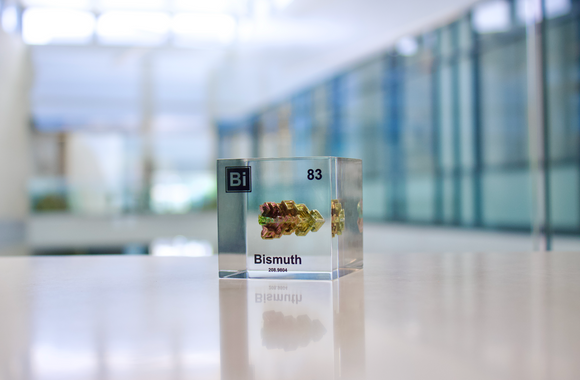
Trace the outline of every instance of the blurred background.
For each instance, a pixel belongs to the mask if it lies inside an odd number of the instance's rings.
[[[528,251],[534,249],[580,250],[580,0],[441,0],[435,1],[321,0],[0,0],[0,255],[99,254],[206,255],[217,251],[215,159],[220,158],[331,155],[364,159],[365,251]]]

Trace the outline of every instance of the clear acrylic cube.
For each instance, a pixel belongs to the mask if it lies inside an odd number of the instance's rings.
[[[333,157],[300,157],[296,158],[262,159],[222,159],[217,162],[218,194],[218,232],[219,276],[223,278],[268,278],[330,280],[363,268],[362,160]]]

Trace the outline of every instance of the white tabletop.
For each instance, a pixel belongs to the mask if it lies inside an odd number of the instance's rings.
[[[580,379],[580,253],[490,253],[432,254],[366,254],[364,270],[335,281],[217,280],[217,257],[188,258],[121,256],[0,258],[0,379],[82,380],[87,379],[366,379]]]

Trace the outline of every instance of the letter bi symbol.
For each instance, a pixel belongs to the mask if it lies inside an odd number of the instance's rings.
[[[230,186],[235,187],[242,185],[242,186],[246,186],[247,179],[246,178],[246,173],[242,173],[241,175],[242,179],[240,181],[240,173],[236,172],[230,172]]]
[[[251,192],[251,167],[226,167],[226,192]]]

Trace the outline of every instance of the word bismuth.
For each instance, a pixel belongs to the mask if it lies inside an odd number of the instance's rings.
[[[363,259],[362,240],[363,225],[362,212],[362,160],[331,157],[302,157],[274,159],[236,159],[218,160],[217,170],[218,186],[218,243],[220,278],[262,278],[333,279],[362,268]]]

